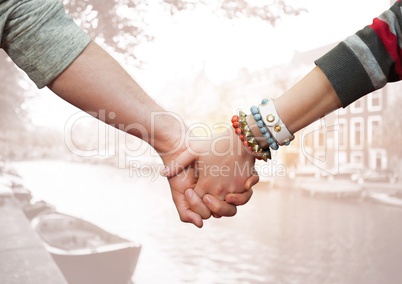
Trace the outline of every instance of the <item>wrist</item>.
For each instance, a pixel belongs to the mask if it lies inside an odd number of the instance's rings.
[[[161,157],[165,156],[169,156],[181,153],[185,150],[186,141],[186,137],[188,129],[181,117],[176,114],[169,112],[162,112],[154,117],[152,124],[152,136],[150,140],[151,145],[158,153]]]
[[[271,159],[271,155],[269,147],[264,149],[263,149],[256,140],[260,140],[260,138],[254,136],[248,124],[247,120],[247,116],[244,112],[240,111],[239,116],[235,115],[231,119],[232,125],[235,130],[234,132],[237,134],[243,145],[249,154],[253,156],[255,159],[267,161],[269,159]],[[257,124],[258,126],[258,121]]]

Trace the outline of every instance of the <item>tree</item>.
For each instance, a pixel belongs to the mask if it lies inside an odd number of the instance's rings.
[[[249,1],[245,0],[222,0],[220,7],[225,13],[229,18],[234,18],[243,16],[248,17],[255,17],[268,22],[273,25],[275,25],[276,21],[284,15],[292,15],[296,16],[305,11],[305,9],[300,8],[296,8],[287,4],[287,1],[283,0],[259,1],[259,5],[252,5]]]
[[[287,0],[269,0],[261,1],[239,0],[151,0],[63,0],[66,9],[83,29],[87,31],[92,38],[96,38],[124,55],[139,66],[141,65],[141,60],[135,56],[134,48],[145,41],[153,40],[153,35],[148,32],[144,16],[157,6],[172,14],[187,10],[194,9],[201,5],[210,7],[213,11],[231,19],[242,17],[254,17],[274,25],[278,19],[285,15],[297,15],[306,10],[299,8],[294,8],[288,4]],[[2,80],[0,89],[2,93],[0,100],[0,109],[2,116],[0,123],[0,128],[21,126],[27,115],[21,107],[25,100],[26,90],[20,85],[24,77],[6,56],[3,52],[0,56],[1,67],[0,73]]]
[[[285,15],[297,15],[305,10],[298,8],[294,8],[287,4],[287,0],[269,0],[261,1],[241,0],[122,0],[63,0],[66,10],[85,31],[92,37],[112,48],[117,52],[123,54],[126,59],[140,67],[142,63],[140,58],[136,57],[134,49],[143,42],[150,41],[154,38],[147,27],[146,16],[156,7],[171,15],[196,8],[202,4],[218,15],[232,19],[243,17],[254,17],[274,25],[278,19]],[[23,107],[27,97],[28,92],[26,76],[16,67],[3,51],[0,55],[0,75],[2,79],[0,85],[0,110],[1,114],[0,125],[0,143],[9,143],[6,145],[17,145],[21,139],[26,139],[26,132],[22,137],[15,132],[25,130],[24,126],[28,116]],[[12,135],[6,131],[13,131]]]
[[[14,129],[17,130],[23,129],[26,117],[26,113],[22,107],[26,97],[26,91],[21,84],[24,75],[16,67],[3,51],[0,54],[0,76],[1,80],[0,87],[0,111],[1,115],[0,124],[1,131]]]
[[[205,5],[212,8],[213,12],[221,14],[231,19],[242,17],[254,17],[275,25],[276,21],[285,15],[292,15],[297,16],[306,9],[296,8],[289,5],[286,0],[273,0],[257,1],[258,4],[251,4],[249,0],[201,0],[197,1],[191,0],[117,0],[113,1],[107,0],[64,0],[64,4],[67,10],[79,24],[83,28],[94,38],[98,38],[117,52],[125,54],[126,57],[133,59],[137,66],[141,66],[141,60],[135,56],[134,48],[144,41],[148,41],[154,38],[147,30],[147,24],[143,17],[153,9],[155,9],[155,5],[163,9],[168,13],[173,14],[190,9],[194,9],[198,6]]]

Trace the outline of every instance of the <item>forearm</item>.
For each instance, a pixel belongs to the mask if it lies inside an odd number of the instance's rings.
[[[341,107],[341,103],[333,87],[323,72],[317,67],[316,67],[296,84],[282,95],[275,100],[275,104],[278,114],[291,133],[294,133],[326,115],[327,114]]]
[[[94,114],[104,111],[106,115],[102,118],[105,122],[142,139],[150,144],[160,153],[168,152],[176,144],[176,140],[184,134],[183,124],[172,116],[167,115],[159,116],[152,115],[158,112],[166,111],[150,98],[144,91],[118,63],[107,53],[95,43],[91,42],[70,66],[48,85],[51,90],[65,100],[85,111]]]
[[[341,103],[333,87],[325,75],[320,69],[319,67],[315,67],[313,70],[287,91],[275,100],[275,106],[278,114],[282,121],[286,126],[290,133],[294,133],[305,127],[329,113],[341,107]],[[268,144],[262,135],[253,116],[249,115],[247,118],[247,123],[251,129],[252,133],[256,137],[259,144],[262,148],[267,148]]]

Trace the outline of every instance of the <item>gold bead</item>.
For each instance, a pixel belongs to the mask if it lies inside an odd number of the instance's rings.
[[[246,115],[243,111],[239,111],[239,115],[241,118],[246,117]]]
[[[281,126],[279,125],[275,125],[274,128],[275,133],[276,132],[280,132],[281,130]]]
[[[247,137],[252,137],[252,133],[249,131],[244,131],[244,132],[245,137],[249,138]]]
[[[268,122],[273,122],[275,120],[275,116],[273,114],[269,114],[269,116],[268,114],[266,118]]]

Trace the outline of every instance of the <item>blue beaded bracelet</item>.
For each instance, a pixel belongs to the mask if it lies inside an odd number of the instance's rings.
[[[269,146],[272,150],[278,150],[279,146],[275,140],[273,138],[267,128],[266,128],[261,116],[259,112],[259,110],[257,106],[252,106],[250,109],[251,112],[254,118],[257,123],[257,127],[258,126],[261,133],[265,139]],[[266,100],[267,101],[269,100],[265,99],[262,101]]]
[[[274,138],[264,123],[258,107],[253,105],[250,109],[250,110],[255,120],[256,121],[261,133],[265,139],[271,149],[276,150],[280,147],[278,143]],[[261,102],[262,105],[266,104],[270,101],[268,99],[264,98]],[[289,144],[290,146],[290,140],[288,140],[284,145],[288,146]]]

